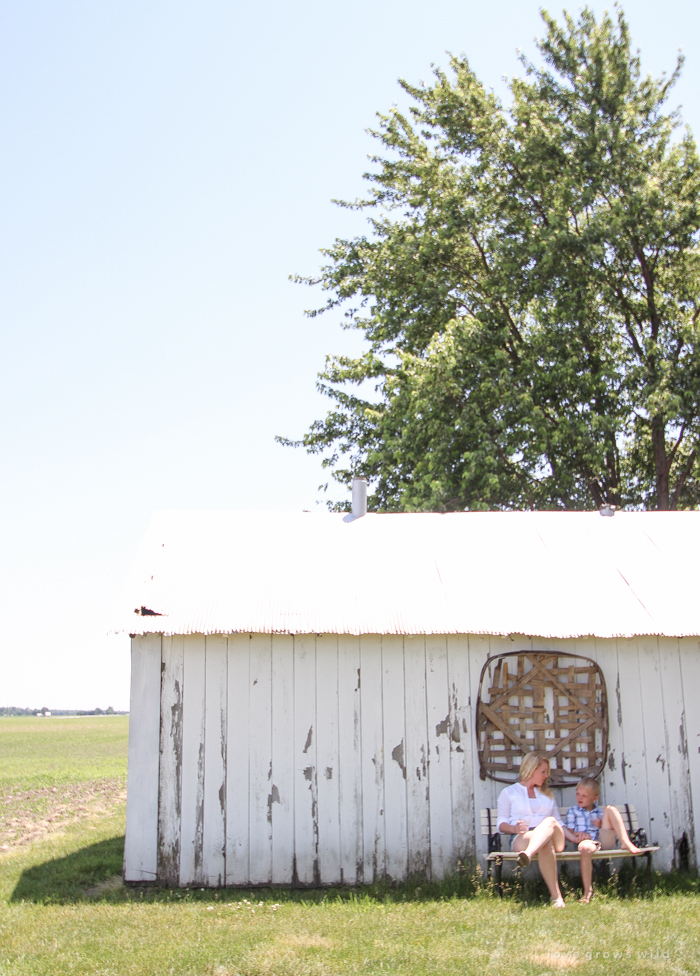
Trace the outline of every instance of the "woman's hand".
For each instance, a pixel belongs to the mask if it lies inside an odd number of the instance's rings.
[[[527,822],[519,819],[515,826],[515,834],[524,834],[529,830],[529,826]]]

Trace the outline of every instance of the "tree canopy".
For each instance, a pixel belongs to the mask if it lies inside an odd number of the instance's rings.
[[[300,441],[281,440],[320,454],[341,485],[360,473],[375,487],[369,506],[384,511],[511,509],[584,509],[604,504],[664,510],[695,507],[700,497],[700,167],[695,141],[666,103],[681,66],[657,79],[644,75],[622,11],[599,19],[587,8],[559,24],[545,12],[546,37],[537,42],[542,64],[522,60],[524,77],[512,80],[506,106],[478,80],[465,57],[452,57],[450,73],[436,70],[431,85],[400,84],[412,101],[410,109],[381,115],[374,135],[381,146],[366,199],[344,204],[368,212],[368,233],[323,250],[326,262],[317,276],[300,279],[329,293],[325,306],[309,314],[342,309],[345,326],[363,331],[368,346],[360,358],[328,357],[319,385],[334,404]]]

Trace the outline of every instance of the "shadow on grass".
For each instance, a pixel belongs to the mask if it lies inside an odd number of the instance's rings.
[[[123,858],[124,837],[120,836],[92,844],[62,858],[52,859],[23,871],[11,896],[11,902],[25,901],[60,904],[91,899],[87,891],[110,878],[121,874]]]
[[[400,903],[468,899],[476,897],[498,898],[493,885],[474,864],[460,866],[460,870],[439,882],[430,882],[423,878],[412,878],[400,883],[385,881],[359,887],[222,889],[202,888],[170,889],[152,885],[125,885],[121,883],[124,840],[121,836],[90,845],[62,858],[53,859],[24,870],[11,896],[11,902],[28,902],[42,904],[90,903],[99,900],[113,903],[154,902],[169,903],[200,902],[221,903],[242,901],[313,904],[349,902]],[[700,880],[695,872],[679,872],[663,875],[656,872],[651,877],[626,866],[618,874],[593,880],[596,890],[604,896],[627,899],[644,898],[680,893],[700,895]],[[549,904],[549,894],[541,879],[524,880],[516,874],[503,883],[503,901],[520,908]],[[559,876],[564,897],[575,898],[580,892],[580,879],[567,878],[565,870]]]
[[[645,865],[635,865],[633,858],[615,871],[610,871],[610,862],[600,860],[594,864],[593,888],[597,896],[619,900],[643,900],[672,895],[683,894],[697,896],[700,892],[700,879],[697,872],[690,870],[674,870],[666,874],[656,871],[648,872]],[[508,900],[513,905],[530,906],[540,903],[549,904],[549,894],[542,879],[523,878],[516,872],[504,881],[502,888],[503,900]],[[582,886],[580,876],[568,874],[565,864],[559,870],[559,881],[562,894],[567,901],[575,901],[582,895]]]

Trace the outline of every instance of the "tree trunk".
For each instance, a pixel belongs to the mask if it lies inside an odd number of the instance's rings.
[[[651,426],[652,436],[652,444],[655,468],[656,482],[656,510],[669,510],[669,465],[666,449],[665,424],[662,416],[656,415],[652,420]]]

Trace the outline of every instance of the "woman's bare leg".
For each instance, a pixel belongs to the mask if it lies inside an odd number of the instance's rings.
[[[553,817],[548,817],[537,826],[523,835],[527,840],[526,846],[516,848],[514,841],[513,849],[523,849],[530,859],[539,852],[542,847],[551,841],[555,851],[562,852],[565,845],[565,838],[560,823]]]
[[[563,907],[564,904],[558,882],[558,874],[555,849],[553,843],[548,843],[539,849],[538,854],[538,863],[541,874],[549,890],[552,900],[555,905]]]
[[[604,810],[601,831],[601,841],[604,849],[609,849],[613,846],[610,842],[613,838],[608,832],[612,830],[619,840],[621,847],[629,851],[633,854],[639,854],[640,849],[633,844],[630,839],[620,813],[614,806],[608,805]]]
[[[550,817],[527,833],[516,837],[513,843],[513,851],[524,851],[530,860],[537,853],[540,872],[550,892],[553,902],[559,907],[563,907],[564,903],[558,883],[558,875],[556,859],[556,853],[563,851],[565,844],[565,837],[560,824],[554,817]]]
[[[581,901],[587,904],[589,903],[593,894],[592,881],[592,854],[597,848],[596,843],[590,839],[579,842],[578,849],[581,854],[580,863],[581,875],[583,886],[583,894]]]

